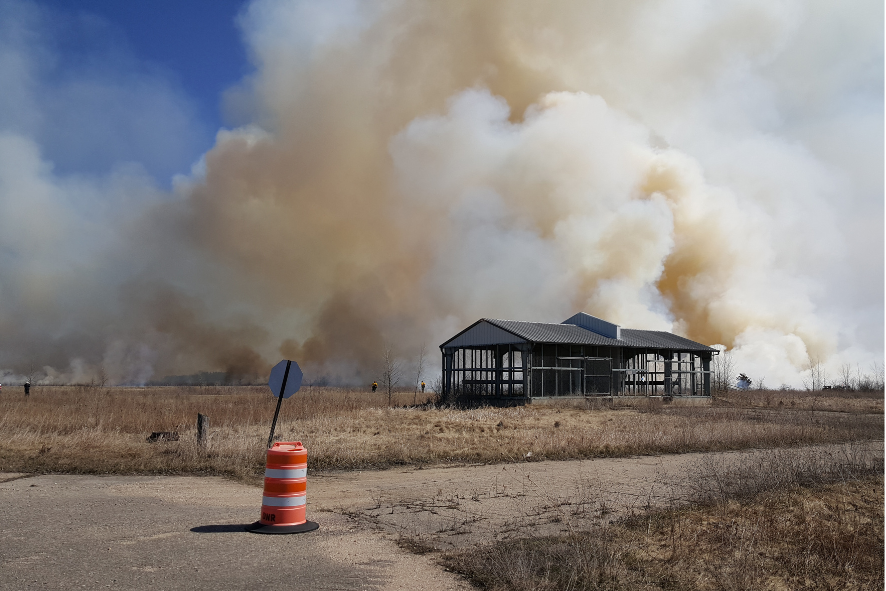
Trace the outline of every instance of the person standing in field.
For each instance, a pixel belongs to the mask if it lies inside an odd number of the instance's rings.
[[[377,382],[374,381],[371,386],[372,392],[376,392],[378,386]]]
[[[424,394],[426,385],[424,381],[422,381],[420,387],[421,385],[421,390]]]
[[[27,380],[24,384],[24,388],[25,396],[29,396],[30,386],[30,382],[28,381]]]

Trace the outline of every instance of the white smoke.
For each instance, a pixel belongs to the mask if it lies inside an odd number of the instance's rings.
[[[835,333],[818,320],[805,282],[777,266],[777,258],[767,232],[778,221],[725,188],[708,185],[696,160],[676,150],[652,148],[647,131],[607,106],[600,98],[578,93],[548,94],[517,123],[510,123],[506,105],[485,91],[469,90],[454,98],[447,115],[414,121],[391,145],[403,195],[434,209],[434,233],[445,236],[429,275],[434,280],[425,297],[436,300],[436,309],[462,310],[468,318],[531,310],[534,318],[555,321],[572,309],[586,309],[622,325],[676,331],[711,343],[727,341],[738,350],[737,359],[758,376],[762,371],[781,381],[796,383],[810,352],[826,359],[836,348]]]
[[[222,370],[234,375],[262,374],[282,354],[304,362],[309,371],[345,381],[370,380],[386,342],[411,359],[423,342],[433,346],[482,316],[557,322],[581,309],[628,327],[667,330],[733,349],[737,369],[770,385],[801,385],[810,360],[822,359],[833,376],[847,362],[866,368],[883,357],[883,6],[873,1],[835,7],[827,3],[746,1],[738,3],[491,2],[456,4],[428,2],[295,2],[256,0],[243,12],[242,25],[257,71],[225,96],[230,115],[244,126],[219,133],[214,147],[164,195],[138,165],[119,163],[101,176],[52,171],[58,147],[36,127],[0,122],[0,364],[22,375],[27,364],[49,365],[59,375],[84,375],[103,366],[114,381],[136,383],[167,374]],[[6,30],[1,42],[0,79],[24,97],[35,48]],[[160,80],[147,83],[166,98],[170,123],[186,112]],[[9,102],[30,120],[52,110],[36,101]],[[87,108],[76,118],[80,130],[91,117]]]

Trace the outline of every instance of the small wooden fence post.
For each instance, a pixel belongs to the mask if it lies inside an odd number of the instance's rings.
[[[197,426],[197,436],[198,444],[205,445],[208,434],[209,417],[205,415],[198,413]]]

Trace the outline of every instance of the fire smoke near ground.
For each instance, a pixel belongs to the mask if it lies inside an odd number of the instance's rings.
[[[46,54],[39,15],[29,3],[3,2],[0,67],[6,113],[0,121],[0,366],[10,379],[31,374],[58,381],[88,381],[103,369],[113,383],[133,383],[200,371],[224,371],[233,377],[262,376],[281,356],[299,360],[310,379],[357,384],[376,377],[383,349],[390,345],[405,363],[481,317],[559,322],[579,309],[630,328],[667,330],[733,350],[737,369],[772,385],[800,385],[811,361],[820,360],[836,375],[840,365],[880,363],[883,349],[883,6],[875,2],[839,6],[810,2],[393,2],[292,2],[257,0],[243,10],[241,24],[256,72],[224,96],[231,125],[189,173],[175,177],[171,191],[160,190],[139,162],[119,163],[102,173],[55,172],[37,122],[50,107],[37,99]],[[175,145],[177,124],[186,119],[171,90],[148,78],[138,83],[156,93],[157,146]]]

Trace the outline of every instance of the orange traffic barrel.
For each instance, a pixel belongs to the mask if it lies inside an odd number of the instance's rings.
[[[276,442],[267,452],[264,486],[260,520],[246,527],[247,530],[256,533],[301,533],[314,530],[320,526],[316,523],[306,520],[306,490],[307,452],[300,442]]]

